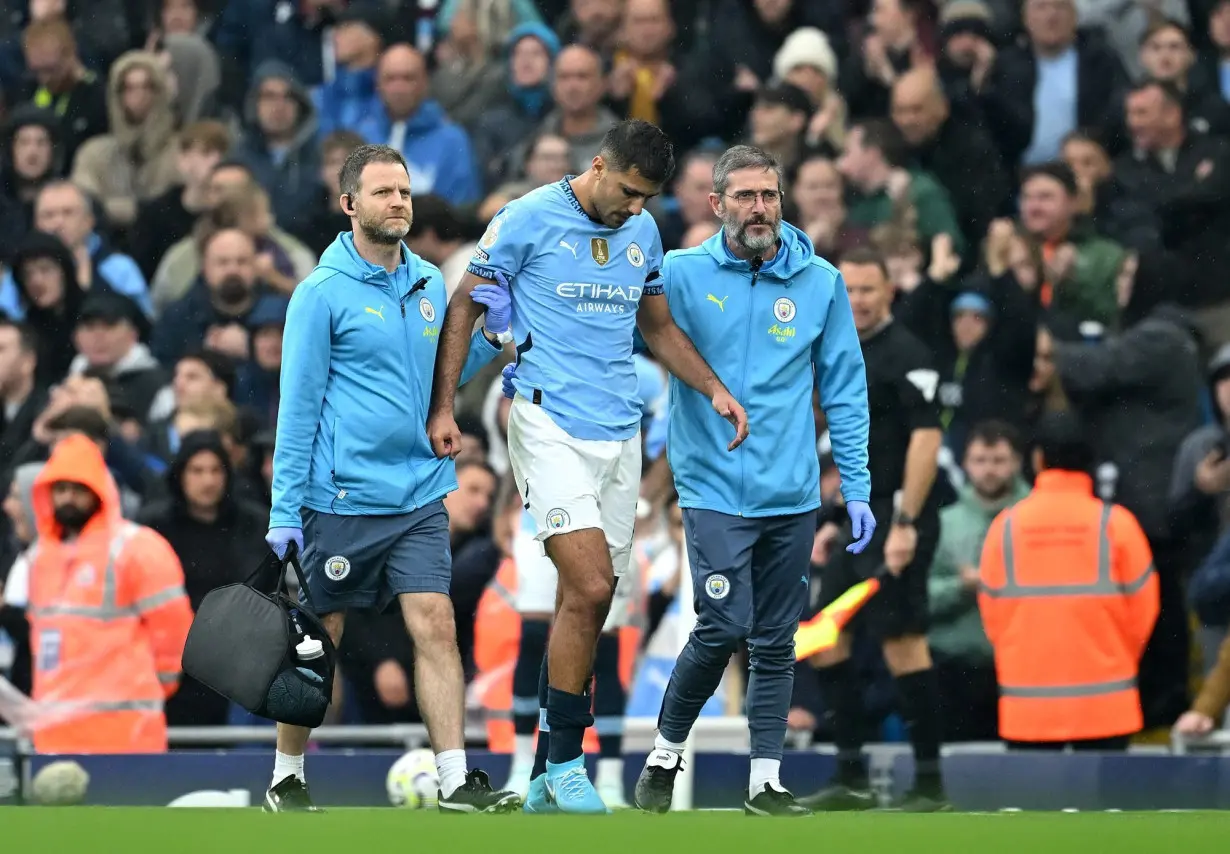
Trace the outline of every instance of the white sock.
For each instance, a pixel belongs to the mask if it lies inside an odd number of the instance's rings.
[[[306,782],[304,767],[305,755],[291,756],[275,750],[275,762],[271,787],[275,786],[288,776],[295,776],[302,782]]]
[[[513,762],[511,767],[516,768],[520,766],[532,766],[535,755],[535,738],[533,734],[522,735],[522,734],[515,735]]]
[[[435,760],[440,780],[440,789],[445,798],[450,797],[460,786],[464,784],[467,772],[466,757],[464,749],[445,750],[435,755]]]
[[[655,737],[654,745],[655,749],[665,749],[676,753],[682,755],[686,748],[686,744],[673,742],[667,740],[659,732]]]
[[[608,785],[618,785],[622,790],[623,780],[624,759],[611,757],[613,758],[599,758],[597,765],[597,773],[596,782],[597,786]]]
[[[761,758],[753,758],[750,762],[749,798],[754,798],[762,792],[771,783],[776,790],[783,790],[779,779],[780,769],[780,760]]]

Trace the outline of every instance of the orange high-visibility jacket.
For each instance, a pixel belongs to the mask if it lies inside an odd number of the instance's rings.
[[[1096,499],[1090,476],[1050,469],[1039,474],[1032,494],[994,519],[985,539],[981,562],[979,604],[986,633],[993,646],[1000,689],[999,724],[1002,739],[1018,741],[1062,741],[1107,738],[1135,733],[1144,726],[1136,684],[1139,663],[1159,611],[1159,592],[1149,544],[1135,517],[1125,508]]]
[[[516,573],[514,561],[507,557],[501,561],[496,575],[487,585],[476,610],[474,655],[476,674],[471,687],[477,694],[487,718],[488,749],[494,752],[513,752],[514,734],[512,718],[512,678],[518,655],[521,619],[515,607]]]
[[[32,649],[35,655],[34,698],[47,713],[33,736],[39,753],[149,753],[167,750],[167,730],[162,701],[177,689],[181,670],[181,656],[193,615],[184,588],[183,567],[169,543],[154,531],[121,519],[119,493],[96,444],[79,434],[60,441],[32,487],[38,537],[31,563],[29,609]],[[101,508],[75,540],[64,542],[53,512],[52,486],[60,480],[84,484],[101,499]]]

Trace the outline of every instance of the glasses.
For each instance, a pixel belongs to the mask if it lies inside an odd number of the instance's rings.
[[[749,191],[741,191],[731,194],[723,194],[734,201],[740,208],[750,208],[754,206],[758,198],[763,200],[765,207],[774,207],[781,202],[783,195],[779,190]]]

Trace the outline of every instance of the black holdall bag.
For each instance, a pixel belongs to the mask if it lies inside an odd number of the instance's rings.
[[[293,542],[282,561],[271,551],[245,582],[223,586],[210,592],[201,603],[189,632],[182,658],[183,672],[254,714],[282,723],[313,728],[320,726],[331,701],[337,653],[325,627],[311,610],[311,599]],[[299,660],[295,648],[305,635],[322,643],[324,655],[311,660]],[[293,568],[308,608],[289,597],[285,571],[287,563]],[[266,593],[252,585],[274,573],[277,579],[272,593]]]

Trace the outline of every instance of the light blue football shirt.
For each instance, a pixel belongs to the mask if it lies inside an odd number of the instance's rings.
[[[538,403],[567,434],[582,440],[624,440],[637,435],[643,411],[631,348],[641,296],[663,294],[659,275],[663,254],[658,228],[650,213],[641,212],[615,230],[589,218],[566,179],[544,186],[508,204],[492,219],[467,269],[479,277],[493,279],[498,270],[510,278],[513,313],[512,326],[519,360],[514,381],[518,394]]]

